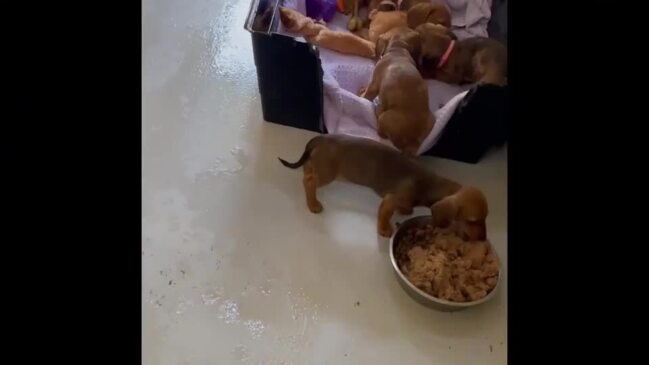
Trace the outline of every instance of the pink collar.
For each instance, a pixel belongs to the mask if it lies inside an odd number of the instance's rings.
[[[439,69],[443,67],[447,62],[449,57],[453,50],[455,45],[455,40],[452,40],[444,54],[440,60],[437,66],[437,69]]]

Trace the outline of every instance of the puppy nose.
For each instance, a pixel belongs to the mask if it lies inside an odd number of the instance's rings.
[[[487,239],[486,228],[483,228],[482,230],[481,228],[478,239],[479,240],[483,241]]]
[[[467,236],[469,236],[470,240],[481,241],[485,241],[487,236],[485,227],[482,227],[478,229],[474,228],[475,229],[469,229],[467,233]]]

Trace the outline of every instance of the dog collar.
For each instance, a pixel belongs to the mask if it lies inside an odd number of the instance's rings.
[[[455,40],[452,40],[447,49],[440,60],[437,66],[437,69],[439,69],[443,67],[447,62],[449,57],[453,50],[455,45]]]

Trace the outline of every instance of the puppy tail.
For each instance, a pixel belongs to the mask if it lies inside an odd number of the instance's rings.
[[[294,169],[301,167],[310,157],[310,153],[315,147],[317,143],[322,137],[319,136],[312,139],[306,144],[305,149],[302,155],[299,160],[293,163],[287,161],[279,157],[278,158],[281,163],[285,166],[289,168]]]

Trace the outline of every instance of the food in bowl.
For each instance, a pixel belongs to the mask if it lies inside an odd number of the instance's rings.
[[[499,272],[499,261],[489,242],[485,241],[465,241],[450,228],[444,228],[434,227],[432,222],[408,228],[396,244],[394,253],[397,264],[404,275],[414,286],[435,297],[453,302],[471,302],[481,299],[491,292],[497,285]]]

